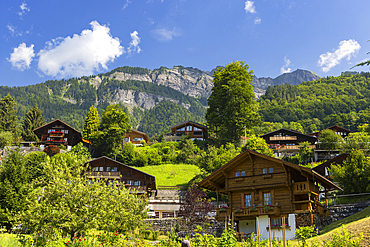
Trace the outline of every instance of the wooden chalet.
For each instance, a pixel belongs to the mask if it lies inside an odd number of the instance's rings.
[[[195,122],[189,121],[176,125],[172,127],[171,128],[171,133],[165,134],[164,138],[166,142],[167,141],[177,141],[181,140],[182,136],[185,135],[189,135],[190,139],[195,140],[200,140],[205,141],[208,137],[207,127],[204,125]]]
[[[149,143],[149,138],[146,133],[131,128],[131,131],[126,133],[124,140],[123,139],[124,143],[126,143],[131,142],[133,145],[138,146],[142,145],[142,141],[146,141],[144,142]]]
[[[200,187],[216,192],[217,196],[217,214],[216,219],[222,221],[230,219],[237,223],[237,232],[250,233],[257,233],[257,227],[256,218],[258,217],[260,237],[267,239],[269,232],[268,227],[270,223],[276,237],[281,237],[282,231],[279,231],[284,223],[287,225],[286,230],[287,239],[294,238],[296,227],[315,224],[322,217],[329,216],[328,203],[320,204],[320,193],[324,193],[325,197],[328,191],[335,190],[342,190],[338,186],[311,169],[303,167],[255,152],[250,150],[246,150],[213,173],[198,184]],[[229,203],[227,207],[219,208],[219,193],[228,195]],[[320,186],[324,190],[320,191]]]
[[[299,147],[300,143],[305,142],[309,142],[312,149],[315,149],[315,143],[318,138],[311,136],[307,135],[295,130],[287,129],[284,128],[259,136],[264,139],[269,146],[269,147],[273,149],[276,156],[279,157],[285,153],[294,153],[299,151]]]
[[[329,176],[331,175],[328,169],[332,166],[330,165],[342,165],[345,160],[349,157],[349,154],[345,153],[339,155],[334,158],[327,161],[313,168],[313,170],[322,176],[332,181],[332,178]]]
[[[88,172],[87,174],[89,179],[93,180],[95,178],[107,178],[109,182],[118,181],[119,184],[124,186],[137,193],[145,193],[150,192],[156,190],[156,184],[155,177],[151,175],[119,162],[107,157],[103,156],[89,161],[84,165],[89,165]]]
[[[58,119],[57,119],[33,130],[34,132],[40,140],[40,144],[47,146],[50,145],[65,145],[69,149],[75,145],[82,141],[82,136],[80,132],[69,125]]]
[[[325,129],[329,129],[333,131],[338,135],[340,135],[343,139],[349,135],[351,133],[353,133],[353,131],[349,130],[337,125],[332,125],[334,126],[331,126]],[[319,138],[321,131],[317,132],[316,132],[308,134],[308,135],[313,136]]]

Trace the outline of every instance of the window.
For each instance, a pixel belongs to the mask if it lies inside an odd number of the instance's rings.
[[[269,192],[267,193],[263,193],[264,203],[264,205],[271,205],[271,193]]]
[[[185,131],[185,127],[180,127],[176,129],[178,130],[176,131]]]
[[[273,168],[269,168],[269,173],[273,173]]]
[[[128,143],[129,141],[130,143],[130,139],[131,138],[128,137],[124,138],[124,142]]]
[[[247,194],[249,195],[245,195],[245,203],[246,207],[248,207],[252,206],[252,198],[251,194]]]
[[[285,223],[283,219],[284,218],[271,218],[271,226],[277,227],[281,227],[284,223],[287,227],[288,225],[288,217],[285,217]]]
[[[111,167],[107,167],[106,170],[108,172],[112,171],[111,170]]]
[[[263,174],[267,174],[267,168],[264,168],[263,170]]]
[[[186,131],[192,131],[192,126],[190,125],[188,126],[186,126]]]
[[[142,181],[134,181],[134,186],[140,186],[141,182]]]
[[[130,180],[129,181],[128,179],[127,184],[132,185],[134,184],[134,181]]]
[[[104,169],[104,167],[99,167],[99,171],[102,172]]]
[[[200,131],[196,131],[195,133],[194,131],[194,135],[202,135],[204,133]]]
[[[111,167],[111,171],[114,172],[118,171],[117,170],[117,167]]]
[[[68,130],[64,130],[64,133],[67,134],[68,134]]]
[[[239,177],[240,173],[238,172],[236,172],[235,175],[237,177]]]
[[[92,171],[98,171],[99,169],[99,167],[93,167]]]
[[[134,140],[132,141],[142,141],[144,139],[141,137],[137,137],[132,139]]]
[[[199,128],[194,126],[193,129],[195,131],[201,131],[203,130]]]
[[[245,171],[242,171],[241,174],[241,176],[245,176]]]
[[[67,138],[64,138],[64,141],[67,141]]]

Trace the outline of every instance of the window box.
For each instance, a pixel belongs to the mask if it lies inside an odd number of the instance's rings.
[[[241,177],[237,178],[236,177],[235,181],[243,181],[243,178],[239,178]]]
[[[257,207],[250,207],[249,210],[252,211],[257,211]]]
[[[272,175],[270,174],[266,174],[262,176],[265,178],[263,179],[267,179],[272,177]]]
[[[219,207],[219,212],[225,212],[227,208],[228,207],[221,207],[220,209]]]
[[[282,230],[283,228],[283,226],[271,226],[271,230]],[[291,230],[291,227],[289,226],[285,226],[285,230]],[[269,227],[266,227],[266,230],[269,230]]]

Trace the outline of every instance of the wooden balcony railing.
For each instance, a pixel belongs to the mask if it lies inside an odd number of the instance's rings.
[[[299,150],[300,145],[296,144],[298,145],[287,145],[271,144],[273,145],[269,145],[269,147],[275,150]],[[316,145],[310,145],[308,146],[312,149],[316,149]]]
[[[314,192],[317,194],[319,194],[319,187],[314,185],[314,184],[308,181],[304,181],[306,182],[297,182],[292,184],[293,190],[293,194],[303,194],[307,193]]]
[[[278,136],[276,137],[272,137],[268,138],[272,141],[279,140],[297,140],[297,136]]]
[[[101,177],[106,178],[120,178],[121,173],[117,171],[118,172],[102,172],[94,171],[92,172],[87,172],[87,176],[89,177],[93,177],[97,178]]]
[[[49,137],[64,137],[64,133],[55,133],[51,132],[49,135]]]
[[[253,208],[254,207],[244,207],[240,210],[230,209],[231,208],[221,209],[222,208],[217,209],[217,216],[219,217],[223,217],[231,215],[231,212],[234,212],[236,217],[241,216],[250,216],[269,215],[280,215],[280,206],[278,205],[273,205],[275,206],[270,206],[270,210],[267,211],[265,206],[257,206]]]

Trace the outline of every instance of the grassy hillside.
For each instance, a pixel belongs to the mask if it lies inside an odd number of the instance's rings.
[[[156,186],[183,186],[187,184],[194,176],[200,173],[200,168],[194,165],[182,164],[163,164],[165,165],[151,166],[141,167],[135,168],[152,175],[156,177]]]
[[[343,219],[335,222],[325,227],[321,231],[321,235],[308,240],[309,242],[318,241],[322,242],[328,240],[332,234],[336,231],[340,230],[342,225],[347,229],[357,235],[363,234],[363,238],[361,242],[361,246],[370,246],[370,207],[367,208],[357,213]]]

